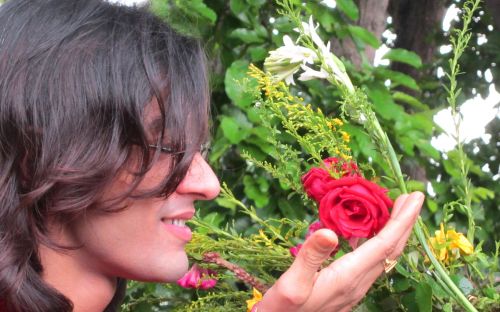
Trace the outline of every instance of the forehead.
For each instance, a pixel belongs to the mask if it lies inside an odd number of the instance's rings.
[[[145,106],[143,114],[143,120],[145,127],[146,132],[147,130],[148,135],[152,135],[157,134],[163,130],[164,126],[164,122],[157,98],[153,97],[149,103]]]
[[[156,97],[153,97],[149,103],[145,106],[142,118],[144,124],[144,128],[148,139],[155,140],[168,134],[169,139],[175,141],[184,138],[187,144],[200,144],[208,139],[209,132],[207,128],[208,122],[208,114],[199,116],[192,112],[186,112],[184,118],[173,120],[169,119],[169,116],[162,116],[160,105]]]

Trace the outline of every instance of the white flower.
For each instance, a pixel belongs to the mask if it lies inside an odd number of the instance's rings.
[[[324,62],[320,72],[316,71],[314,72],[322,74],[316,74],[311,72],[301,76],[308,80],[315,78],[313,77],[321,78],[325,72],[332,72],[336,80],[343,85],[348,88],[349,91],[354,91],[354,87],[347,74],[344,65],[339,58],[334,55],[330,50],[330,41],[326,45],[316,31],[319,25],[314,23],[312,16],[310,16],[308,23],[302,22],[303,30],[305,35],[311,38],[311,39],[323,56]],[[323,66],[327,66],[327,68],[323,68]],[[294,30],[299,31],[298,28]]]
[[[316,53],[312,50],[303,46],[295,45],[289,36],[284,36],[283,39],[284,45],[276,50],[270,52],[264,63],[265,70],[274,75],[277,80],[285,80],[286,84],[294,83],[293,76],[300,68],[300,66],[307,63],[312,64],[316,59]]]
[[[341,60],[332,53],[328,51],[328,54],[324,54],[325,65],[333,72],[334,76],[335,79],[346,87],[347,87],[349,91],[353,92],[354,91],[354,87],[348,75],[347,75],[345,67]]]
[[[321,67],[320,71],[314,70],[306,65],[302,65],[301,68],[305,71],[299,76],[299,80],[304,81],[315,79],[327,79],[329,76],[328,72],[327,72],[322,68]]]
[[[325,54],[329,52],[330,48],[330,43],[328,42],[325,46],[325,44],[322,40],[318,34],[316,30],[318,29],[319,25],[320,24],[314,24],[313,18],[311,15],[308,23],[304,22],[302,22],[303,30],[305,35],[309,36],[314,43],[319,49],[323,54]],[[299,31],[296,27],[295,31]]]

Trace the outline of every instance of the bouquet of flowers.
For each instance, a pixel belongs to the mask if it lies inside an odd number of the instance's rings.
[[[303,242],[316,230],[328,227],[340,237],[339,247],[332,253],[330,262],[353,250],[380,231],[388,220],[393,203],[390,199],[409,190],[399,164],[399,158],[375,114],[364,90],[353,85],[343,63],[331,50],[330,44],[321,39],[313,15],[303,20],[302,13],[294,7],[293,1],[282,0],[282,12],[295,26],[296,40],[289,35],[283,37],[283,46],[270,52],[264,63],[264,71],[253,65],[248,68],[248,77],[242,83],[254,97],[254,110],[267,134],[268,141],[274,148],[268,151],[272,161],[255,157],[251,152],[244,152],[244,157],[254,166],[263,168],[291,193],[288,197],[299,196],[305,209],[317,218],[309,220],[300,220],[292,218],[262,219],[255,208],[235,198],[229,187],[224,184],[218,204],[243,212],[258,226],[258,230],[239,234],[236,223],[221,229],[205,219],[198,218],[192,222],[196,230],[187,251],[196,263],[178,283],[182,287],[196,289],[197,299],[177,308],[181,311],[250,311],[262,295],[291,264]],[[362,311],[380,311],[372,302],[391,295],[397,298],[392,309],[408,309],[406,302],[416,303],[416,311],[431,311],[433,306],[447,312],[459,307],[465,311],[492,310],[499,308],[500,297],[495,292],[494,272],[479,268],[479,262],[487,258],[477,245],[473,247],[475,226],[470,201],[470,183],[465,165],[462,169],[463,187],[462,200],[451,203],[446,207],[440,229],[432,236],[422,218],[418,220],[406,251],[399,262],[386,263],[387,275],[374,286],[357,310]],[[340,93],[342,116],[332,116],[308,103],[289,87],[295,84],[295,79],[302,81],[318,79],[335,86]],[[375,172],[370,163],[357,163],[349,146],[351,136],[344,125],[348,123],[361,125],[375,145],[378,153],[385,161],[385,177]],[[454,53],[450,63],[448,101],[453,111],[456,111],[458,61],[469,40],[468,25],[480,1],[467,1],[464,7],[463,28],[455,32],[452,41]],[[466,236],[448,225],[453,209],[462,209],[468,215],[469,227]],[[485,281],[481,289],[472,285],[473,280]],[[466,272],[467,278],[457,278],[457,271]],[[465,158],[459,143],[458,156]],[[498,259],[499,243],[493,258]]]

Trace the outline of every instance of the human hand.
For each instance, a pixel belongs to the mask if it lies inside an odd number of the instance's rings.
[[[364,243],[355,250],[346,254],[326,267],[318,271],[324,261],[328,259],[338,243],[337,237],[333,231],[326,229],[319,230],[309,237],[300,250],[293,264],[266,293],[255,310],[262,312],[286,311],[291,312],[349,311],[355,304],[361,300],[374,282],[384,270],[384,259],[394,260],[400,256],[410,235],[423,203],[424,195],[418,191],[413,193],[401,195],[396,201],[392,210],[391,217],[383,229],[375,236]]]

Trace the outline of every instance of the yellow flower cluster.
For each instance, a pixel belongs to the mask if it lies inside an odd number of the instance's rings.
[[[327,120],[327,124],[330,129],[335,130],[336,128],[334,127],[339,126],[343,126],[343,121],[338,118],[334,118],[328,121]]]
[[[436,231],[434,237],[429,238],[429,244],[433,252],[437,259],[444,263],[448,264],[452,262],[460,257],[460,255],[468,255],[472,254],[474,250],[473,246],[462,233],[457,232],[453,229],[449,229],[445,232],[443,224],[441,222],[440,226],[440,230]]]
[[[253,289],[253,298],[246,301],[247,305],[247,312],[251,312],[254,305],[261,301],[263,297],[262,293],[256,289],[254,287]]]
[[[308,139],[317,142],[317,138],[321,137],[325,141],[331,142],[332,146],[329,150],[332,157],[338,157],[346,161],[352,160],[351,151],[348,145],[351,139],[350,135],[340,128],[345,124],[341,119],[325,116],[320,108],[313,108],[311,104],[304,103],[304,99],[291,94],[288,86],[282,81],[276,81],[271,75],[264,72],[253,64],[249,65],[248,75],[256,80],[259,90],[263,96],[265,101],[276,110],[281,110],[284,118],[288,120],[290,126],[294,127],[296,131],[307,129],[312,130],[307,133],[315,133],[316,138],[308,137]]]

